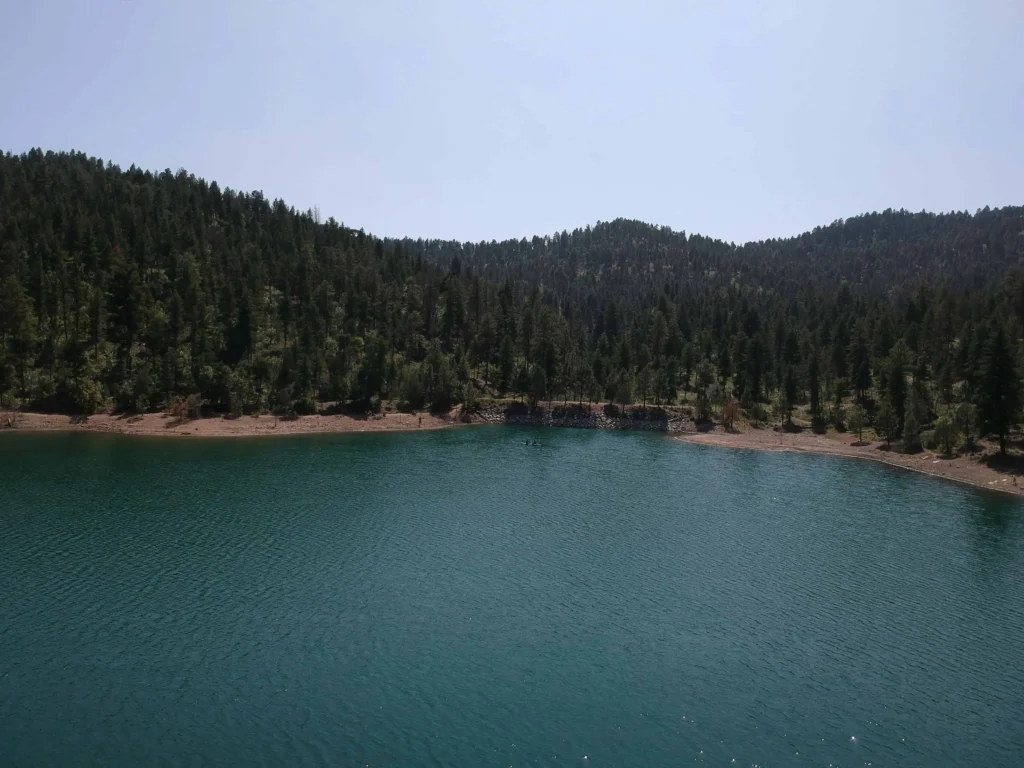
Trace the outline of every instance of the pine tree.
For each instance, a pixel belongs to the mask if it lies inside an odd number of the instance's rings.
[[[859,401],[863,401],[865,394],[871,387],[872,381],[869,352],[864,336],[859,332],[851,344],[850,359],[851,384]]]
[[[983,245],[1016,242],[1023,208],[1007,208],[974,216],[890,212],[855,217],[799,237],[739,245],[622,219],[548,238],[470,243],[381,239],[262,196],[221,189],[184,172],[154,174],[120,168],[80,154],[35,152],[0,155],[0,402],[28,407],[155,409],[180,401],[206,404],[208,412],[315,411],[326,401],[361,407],[391,398],[439,403],[482,394],[525,396],[531,392],[530,365],[544,368],[547,394],[597,398],[674,400],[676,387],[691,388],[698,363],[708,363],[717,397],[735,393],[751,409],[771,393],[794,399],[786,371],[799,370],[816,419],[826,391],[850,389],[864,405],[872,386],[899,411],[911,359],[915,394],[921,403],[998,403],[1004,394],[977,394],[990,323],[1024,322],[1018,248]],[[903,351],[903,375],[892,375],[896,349]],[[915,412],[919,426],[927,422],[929,407]],[[705,405],[711,399],[709,385],[699,387]],[[832,412],[840,423],[841,397]],[[1014,352],[1016,329],[1006,343]]]
[[[821,400],[821,390],[819,364],[819,357],[816,351],[811,354],[808,366],[808,385],[810,404],[810,413],[813,425],[819,427],[823,422],[823,416]]]
[[[624,408],[633,402],[634,393],[633,384],[633,377],[630,371],[622,369],[615,378],[615,393],[613,399],[621,403]]]
[[[944,410],[938,417],[935,422],[933,428],[933,438],[937,444],[943,448],[943,452],[948,456],[952,454],[959,432],[957,428],[955,420],[952,415],[948,410]]]
[[[27,375],[32,362],[32,349],[35,339],[37,321],[30,298],[22,285],[14,276],[9,276],[0,287],[0,397],[6,391],[12,392],[17,389],[22,397],[27,396]]]
[[[530,369],[530,390],[529,392],[531,404],[535,405],[546,397],[547,393],[548,382],[544,367],[538,364],[534,364]]]
[[[921,410],[913,389],[911,391],[910,401],[907,406],[904,421],[903,436],[905,452],[912,453],[920,451],[921,447],[920,433],[921,431],[920,424],[917,413]]]
[[[892,409],[895,417],[898,431],[902,429],[905,417],[907,390],[905,359],[902,344],[898,344],[892,349],[886,364],[885,397]]]
[[[886,447],[889,447],[891,441],[899,435],[899,422],[894,409],[887,399],[883,399],[875,416],[875,429],[879,436],[885,441]]]
[[[515,362],[512,344],[507,334],[501,338],[498,355],[498,367],[499,389],[503,392],[512,388],[515,383]]]
[[[695,387],[697,394],[697,405],[695,416],[695,421],[708,421],[711,417],[711,394],[710,389],[714,381],[714,374],[712,366],[708,361],[704,360],[697,366]]]
[[[964,402],[957,406],[955,413],[955,421],[958,431],[962,434],[965,448],[972,451],[975,447],[975,439],[977,435],[978,423],[978,410],[974,403]]]
[[[867,413],[861,404],[855,403],[849,410],[847,419],[850,430],[856,434],[859,443],[862,439],[863,430],[867,423]]]
[[[982,353],[981,365],[978,373],[977,398],[978,415],[982,434],[993,434],[998,437],[1000,453],[1005,455],[1008,435],[1019,419],[1021,402],[1021,381],[1013,354],[1004,327],[1000,322],[991,332]]]
[[[646,408],[648,398],[651,392],[654,381],[654,374],[649,364],[642,367],[636,378],[636,382],[637,394],[641,395],[642,407]]]
[[[787,426],[792,425],[792,412],[798,396],[797,390],[796,377],[794,372],[793,365],[786,366],[783,376],[783,385],[781,391],[781,395],[785,416],[785,422]]]

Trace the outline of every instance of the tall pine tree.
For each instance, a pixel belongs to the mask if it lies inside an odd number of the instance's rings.
[[[1005,455],[1008,435],[1019,419],[1021,400],[1021,382],[1015,359],[1004,328],[1000,322],[991,332],[983,351],[977,382],[977,399],[978,415],[982,434],[992,434],[998,437],[1001,454]]]

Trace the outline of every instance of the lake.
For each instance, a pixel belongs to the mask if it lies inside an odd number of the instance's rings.
[[[436,432],[231,440],[150,439],[91,434],[0,435],[0,757],[3,766],[85,765],[656,766],[1024,766],[1024,509],[1018,501],[869,463],[824,456],[756,453],[693,446],[652,434],[475,427]]]

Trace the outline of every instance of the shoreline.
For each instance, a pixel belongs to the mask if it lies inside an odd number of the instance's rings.
[[[736,432],[719,431],[676,434],[674,439],[691,444],[738,450],[808,453],[872,461],[892,467],[971,486],[978,489],[997,492],[1017,497],[1024,497],[1024,483],[1018,472],[1005,472],[994,469],[970,456],[959,455],[953,458],[944,458],[926,450],[916,454],[905,454],[882,449],[883,443],[868,441],[858,444],[848,435],[828,435],[805,432],[786,433],[765,428]]]
[[[149,437],[236,438],[379,432],[400,432],[431,431],[465,425],[534,422],[530,419],[497,421],[490,414],[467,416],[457,407],[445,414],[391,412],[375,416],[313,415],[285,419],[272,416],[210,417],[179,421],[164,413],[127,415],[97,414],[87,417],[72,417],[57,414],[19,413],[15,426],[0,429],[0,433],[87,432]],[[1024,478],[1019,471],[998,471],[968,455],[945,459],[927,451],[912,455],[881,450],[879,442],[856,443],[849,434],[817,434],[806,430],[801,432],[778,432],[770,428],[753,429],[748,427],[743,431],[728,432],[718,429],[707,432],[664,430],[665,437],[696,445],[743,450],[810,453],[866,460],[971,486],[1024,498]],[[631,425],[595,425],[588,428],[629,429]],[[572,424],[547,424],[540,419],[533,425],[577,428]]]
[[[229,417],[223,415],[181,419],[164,412],[133,414],[98,413],[88,416],[74,416],[33,412],[0,412],[0,432],[89,432],[156,437],[255,437],[308,434],[332,434],[434,430],[457,426],[480,424],[653,431],[679,434],[679,422],[662,419],[610,418],[595,408],[583,419],[547,411],[524,413],[495,406],[467,415],[459,405],[444,413],[391,411],[378,414],[353,415],[347,414],[322,414],[282,417],[270,415]],[[17,419],[12,427],[4,422],[9,415]]]
[[[0,433],[87,432],[152,437],[169,437],[232,438],[267,437],[309,434],[329,434],[437,430],[472,421],[461,421],[461,411],[457,409],[442,415],[429,414],[389,413],[378,416],[326,415],[321,414],[286,418],[272,416],[208,417],[181,420],[164,413],[151,413],[130,415],[96,414],[86,417],[71,417],[59,414],[19,413],[15,426],[0,429]]]

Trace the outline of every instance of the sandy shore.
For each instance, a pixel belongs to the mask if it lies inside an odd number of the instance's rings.
[[[1013,472],[1001,471],[990,467],[971,456],[961,456],[949,459],[927,452],[910,455],[883,450],[880,442],[856,443],[856,437],[845,434],[818,435],[808,430],[796,433],[778,432],[772,429],[751,429],[731,433],[721,430],[704,433],[689,433],[678,435],[676,439],[696,444],[740,449],[806,452],[871,460],[897,467],[959,482],[982,488],[1024,496],[1024,478]]]
[[[281,419],[267,415],[257,417],[243,416],[235,419],[215,417],[181,421],[161,413],[126,415],[97,414],[87,417],[70,417],[66,415],[20,413],[13,431],[24,432],[53,431],[87,431],[149,436],[192,437],[244,437],[328,433],[378,432],[389,431],[411,431],[443,428],[460,423],[458,410],[446,415],[391,413],[366,418],[341,415],[319,415],[303,416],[292,419]]]

